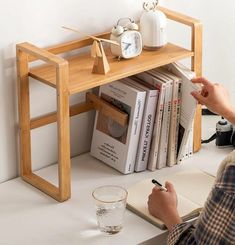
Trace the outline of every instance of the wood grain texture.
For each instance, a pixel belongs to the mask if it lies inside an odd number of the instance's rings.
[[[87,95],[87,101],[82,105],[76,105],[69,108],[69,95],[84,91],[126,77],[158,67],[192,56],[192,69],[196,72],[197,76],[201,76],[202,64],[202,26],[200,21],[185,15],[160,7],[158,8],[165,13],[168,18],[177,22],[191,27],[192,33],[192,50],[187,50],[170,43],[158,50],[154,51],[148,51],[144,50],[141,55],[133,59],[117,61],[111,54],[109,50],[106,50],[107,58],[110,65],[110,71],[107,75],[97,74],[92,74],[93,60],[88,53],[64,59],[56,55],[91,45],[94,39],[86,38],[52,46],[46,49],[39,48],[29,43],[17,44],[17,62],[18,84],[19,106],[20,142],[20,151],[21,173],[23,179],[59,201],[65,201],[71,197],[70,148],[70,138],[69,117],[90,109],[95,108],[113,116],[115,118],[125,125],[128,118],[104,103],[92,95]],[[59,175],[59,187],[54,186],[42,178],[32,173],[31,164],[31,153],[30,130],[56,121],[58,130],[58,153]],[[29,81],[29,76],[55,88],[57,93],[57,112],[55,112],[30,120]],[[200,106],[195,117],[194,136],[194,151],[200,150],[201,135]],[[40,59],[48,64],[29,69],[29,63]],[[111,33],[107,32],[95,36],[99,38],[109,38]]]
[[[192,29],[192,39],[191,44],[192,42],[192,51],[194,52],[194,56],[192,58],[192,70],[195,71],[197,77],[201,77],[202,75],[202,24],[200,23],[195,23]],[[201,116],[202,114],[201,105],[198,105],[197,108],[195,115],[194,122],[194,138],[193,151],[196,152],[200,150],[201,146],[201,139],[202,125]]]
[[[93,63],[92,73],[97,74],[106,74],[110,71],[110,67],[108,61],[103,47],[101,42],[99,42],[99,48],[98,46],[99,51],[98,50],[97,54],[94,59],[94,65]],[[101,54],[99,56],[98,52],[99,53]]]
[[[156,51],[145,51],[144,49],[140,56],[133,59],[117,61],[117,59],[112,56],[109,50],[106,50],[106,53],[110,67],[110,71],[107,75],[95,74],[91,73],[93,65],[93,59],[91,58],[89,53],[83,54],[79,56],[73,57],[67,59],[69,63],[69,82],[68,89],[70,94],[73,94],[93,88],[113,81],[145,71],[151,69],[170,63],[174,62],[181,59],[193,56],[193,52],[182,48],[172,44],[169,44],[164,47]],[[39,67],[30,69],[29,75],[34,78],[51,86],[56,87],[55,67],[51,65],[44,65]]]
[[[128,114],[120,110],[116,107],[107,102],[101,98],[89,92],[86,95],[87,101],[89,101],[93,102],[94,108],[99,111],[106,116],[110,117],[111,118],[122,126],[123,126],[127,125],[128,121]]]
[[[16,51],[17,55],[17,65],[18,97],[19,122],[19,128],[20,150],[20,175],[22,176],[26,174],[30,174],[32,172],[31,163],[31,145],[30,122],[30,107],[29,88],[28,65],[28,58],[27,54],[22,51],[17,47]]]
[[[45,50],[53,54],[60,54],[68,52],[74,50],[82,48],[93,44],[93,39],[86,37],[87,38],[78,39],[60,44],[49,47],[44,49]],[[109,39],[110,35],[110,32],[104,32],[106,33],[97,34],[96,37],[99,38]],[[39,59],[38,58],[34,56],[29,56],[29,62],[35,61]]]
[[[29,55],[33,56],[38,59],[45,61],[47,63],[53,64],[54,66],[58,66],[59,64],[68,63],[64,59],[51,53],[44,49],[38,47],[30,43],[25,42],[25,43],[18,44],[17,47],[20,50],[28,54]]]
[[[194,152],[198,152],[201,148],[201,139],[202,125],[201,127],[202,121],[202,110],[201,105],[198,105],[195,113],[194,122],[194,136],[193,134],[194,139],[193,150]]]
[[[51,123],[57,122],[57,112],[53,112],[31,119],[30,124],[30,128],[33,129],[47,125]],[[94,109],[94,104],[90,102],[84,102],[70,106],[70,117],[75,116],[81,113],[89,111],[93,109]]]
[[[56,68],[57,92],[57,120],[58,142],[58,153],[59,175],[59,189],[60,201],[65,201],[71,197],[71,175],[70,171],[71,167],[70,160],[70,134],[69,111],[69,104],[68,81],[69,77],[68,70],[68,64],[65,63]]]
[[[88,102],[84,102],[70,106],[70,114],[69,112],[70,117],[95,109],[100,111],[105,115],[110,117],[121,125],[124,126],[127,124],[128,120],[128,115],[122,111],[115,107],[109,103],[103,100],[97,96],[89,92],[88,92],[86,97]],[[30,128],[31,130],[37,128],[53,123],[57,122],[57,112],[52,112],[47,114],[34,118],[30,120]]]
[[[33,173],[22,176],[22,178],[23,180],[37,188],[53,198],[57,201],[62,201],[59,194],[59,188],[50,183],[41,177]]]
[[[167,9],[163,7],[159,7],[161,6],[157,7],[158,9],[164,13],[165,13],[165,14],[167,18],[182,24],[193,27],[196,24],[200,23],[200,20],[196,19],[186,15],[182,14],[178,12]]]

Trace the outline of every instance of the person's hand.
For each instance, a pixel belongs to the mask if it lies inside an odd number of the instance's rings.
[[[201,83],[203,86],[201,92],[199,92],[195,91],[191,93],[194,98],[202,105],[206,105],[209,110],[226,118],[230,121],[232,113],[235,117],[235,110],[232,106],[230,100],[228,92],[223,86],[217,83],[212,83],[204,78],[199,78],[191,80],[194,83]]]
[[[176,193],[172,184],[168,182],[166,182],[165,187],[166,187],[168,191],[161,191],[159,188],[155,187],[152,189],[152,193],[149,195],[148,202],[148,209],[151,215],[162,220],[165,224],[167,226],[168,230],[171,230],[173,226],[177,224],[182,222],[181,218],[179,216],[177,209],[177,204],[178,202]]]

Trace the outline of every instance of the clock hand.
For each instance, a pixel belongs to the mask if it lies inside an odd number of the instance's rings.
[[[124,50],[127,50],[131,45],[131,43],[123,42],[122,43],[126,44],[126,46]]]
[[[126,50],[132,45],[130,44],[128,45],[127,46],[125,49]]]
[[[127,42],[122,42],[122,43],[127,44],[132,44]]]

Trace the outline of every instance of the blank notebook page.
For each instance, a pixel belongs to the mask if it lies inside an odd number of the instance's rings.
[[[189,199],[193,202],[199,204],[197,205],[203,206],[213,186],[215,179],[214,177],[202,171],[198,170],[187,170],[189,171],[184,171],[174,174],[163,177],[159,179],[164,184],[166,180],[172,182],[176,190],[177,194],[183,195],[184,197]]]
[[[199,170],[193,170],[181,172],[156,179],[164,184],[166,180],[172,182],[176,190],[178,198],[178,212],[183,219],[186,216],[192,217],[191,213],[194,212],[198,214],[198,210],[202,208],[209,194],[214,182],[214,177],[211,176]],[[138,213],[148,219],[161,225],[163,224],[163,222],[149,214],[148,208],[147,204],[148,198],[154,186],[151,181],[151,179],[147,179],[140,182],[133,186],[128,189],[128,194],[127,203],[130,209]]]

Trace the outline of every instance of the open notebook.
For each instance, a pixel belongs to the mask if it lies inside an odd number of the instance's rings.
[[[160,182],[164,184],[166,180],[172,182],[176,190],[178,198],[178,211],[181,217],[184,221],[189,220],[193,218],[198,216],[207,198],[214,183],[215,178],[212,176],[202,171],[198,170],[191,170],[177,173],[160,178],[155,178]],[[147,179],[140,182],[133,186],[128,189],[127,208],[148,221],[154,225],[162,229],[166,228],[162,221],[152,216],[148,211],[147,203],[149,194],[150,194],[154,186],[151,181],[151,179]]]

